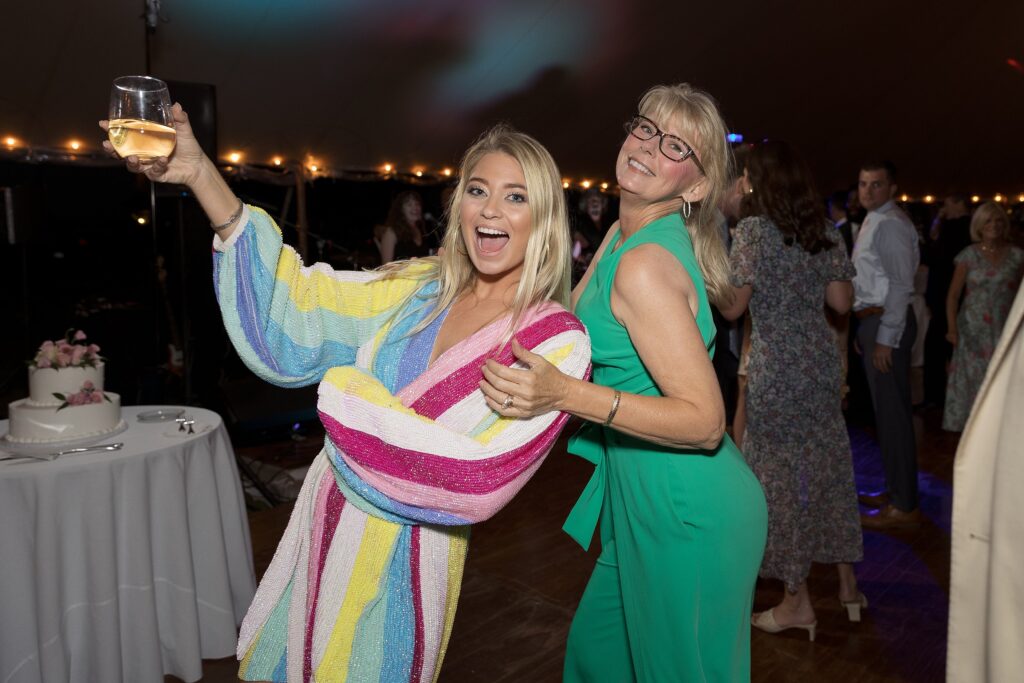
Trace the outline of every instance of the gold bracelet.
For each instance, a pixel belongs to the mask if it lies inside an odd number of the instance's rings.
[[[611,408],[607,417],[602,426],[610,426],[616,414],[620,404],[621,395],[621,391],[615,390],[614,396]]]
[[[237,209],[224,224],[214,225],[211,221],[211,227],[216,233],[227,228],[234,224],[240,217],[244,208],[244,203],[239,198],[239,204]]]

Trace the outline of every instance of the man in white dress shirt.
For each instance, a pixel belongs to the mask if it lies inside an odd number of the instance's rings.
[[[916,336],[916,322],[910,306],[914,288],[914,276],[919,263],[918,235],[911,221],[895,204],[896,182],[895,169],[890,162],[872,162],[861,166],[858,185],[858,200],[868,212],[859,231],[852,258],[857,273],[854,279],[854,313],[859,321],[858,338],[873,405],[878,437],[884,465],[887,492],[860,495],[861,501],[879,509],[861,518],[865,527],[884,529],[917,526],[921,519],[918,503],[916,444],[912,418],[910,380],[911,352]]]

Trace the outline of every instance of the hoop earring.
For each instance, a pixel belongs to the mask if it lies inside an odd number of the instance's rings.
[[[682,215],[684,219],[688,219],[692,212],[692,207],[689,201],[684,200],[684,205],[682,209]]]

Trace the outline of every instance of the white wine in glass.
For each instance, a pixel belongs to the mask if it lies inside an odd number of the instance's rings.
[[[123,76],[114,80],[112,84],[109,114],[108,138],[120,157],[136,156],[142,159],[170,156],[174,148],[176,139],[171,110],[170,95],[166,84],[161,80],[146,76]]]

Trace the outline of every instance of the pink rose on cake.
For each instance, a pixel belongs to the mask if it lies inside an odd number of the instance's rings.
[[[44,341],[40,346],[35,356],[29,363],[30,367],[58,369],[68,367],[93,367],[103,360],[99,353],[100,347],[95,344],[89,344],[85,332],[71,328],[66,333],[64,338],[56,341]]]
[[[91,404],[96,403],[101,403],[105,400],[110,401],[110,399],[104,395],[103,391],[97,389],[91,381],[86,380],[78,393],[67,395],[59,393],[54,393],[55,397],[63,402],[56,410],[60,410],[66,407]]]

